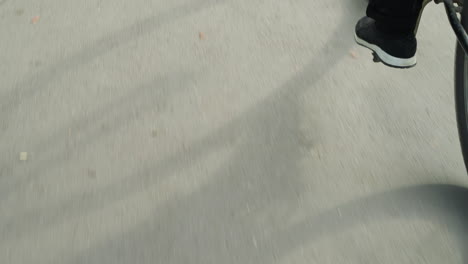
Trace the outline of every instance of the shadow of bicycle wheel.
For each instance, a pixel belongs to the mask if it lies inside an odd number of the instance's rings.
[[[439,184],[428,184],[401,188],[363,198],[347,203],[326,211],[314,217],[305,220],[270,238],[276,241],[286,241],[280,237],[294,237],[296,245],[277,245],[281,248],[290,248],[305,244],[324,237],[332,236],[357,226],[363,226],[380,221],[397,220],[412,220],[423,219],[432,223],[445,225],[460,246],[459,250],[454,250],[460,254],[464,264],[468,262],[468,252],[465,247],[468,243],[468,189],[459,186]],[[292,240],[286,240],[289,244]]]

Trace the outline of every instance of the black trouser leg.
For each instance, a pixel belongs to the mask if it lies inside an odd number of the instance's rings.
[[[370,0],[367,10],[367,16],[375,19],[378,26],[383,30],[390,33],[401,33],[403,34],[414,33],[422,7],[423,0]]]

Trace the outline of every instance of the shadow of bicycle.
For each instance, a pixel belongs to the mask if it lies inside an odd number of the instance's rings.
[[[348,52],[352,41],[352,31],[346,26],[353,23],[365,5],[347,1],[347,17],[340,22],[326,45],[310,63],[306,65],[266,99],[200,140],[184,146],[174,154],[160,161],[148,160],[141,169],[130,174],[124,179],[98,189],[72,195],[46,208],[35,209],[7,220],[12,226],[2,234],[4,238],[24,237],[28,241],[43,241],[52,235],[58,226],[66,231],[64,237],[71,233],[82,235],[78,238],[56,242],[77,247],[76,251],[69,254],[67,263],[129,263],[138,259],[138,263],[153,263],[159,261],[166,263],[273,263],[271,252],[281,258],[303,245],[354,227],[389,219],[422,219],[446,224],[460,243],[460,252],[464,261],[468,261],[468,254],[464,249],[468,236],[465,225],[468,209],[464,202],[468,196],[468,189],[449,185],[425,185],[404,188],[356,200],[318,214],[309,214],[300,222],[289,225],[282,221],[297,210],[298,195],[308,192],[301,177],[302,173],[297,163],[303,158],[302,149],[319,141],[313,137],[307,143],[301,142],[301,119],[304,114],[298,106],[298,102],[305,91],[317,91],[317,96],[326,93],[317,81],[333,69]],[[150,211],[147,217],[137,220],[131,218],[130,224],[120,223],[119,215],[105,215],[100,212],[126,201],[133,205],[132,198],[139,194],[156,193],[161,183],[188,168],[196,166],[209,155],[217,155],[222,149],[229,149],[232,153],[226,163],[209,175],[207,180],[189,192],[175,195],[155,208],[143,206],[142,211]],[[269,235],[253,247],[247,246],[252,235],[262,235],[265,228],[258,223],[265,218],[274,219],[282,228],[271,227]],[[50,168],[62,152],[61,144],[42,166]],[[117,221],[115,232],[99,232],[101,227]],[[110,107],[101,113],[96,113],[96,120],[106,120]],[[94,122],[76,124],[93,132]],[[325,132],[317,122],[312,131],[318,135]],[[253,210],[247,214],[243,211],[244,205],[249,203]],[[74,64],[64,63],[64,70],[72,69]],[[144,196],[143,202],[152,202],[152,196]],[[89,144],[95,138],[89,136],[84,139]],[[130,207],[125,207],[125,215],[131,215]],[[75,241],[82,242],[82,247],[74,246]],[[83,224],[77,228],[72,220]],[[51,253],[59,255],[59,250],[53,249]],[[79,62],[86,62],[90,55]],[[149,19],[154,22],[161,19]]]

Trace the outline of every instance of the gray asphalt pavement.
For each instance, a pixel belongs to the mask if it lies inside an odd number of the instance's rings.
[[[373,63],[371,53],[353,42],[354,23],[365,13],[366,1],[360,0],[171,0],[93,0],[0,0],[0,264],[96,263],[229,264],[295,263],[299,264],[386,263],[468,263],[468,181],[458,144],[453,99],[453,64],[455,40],[441,6],[429,5],[419,32],[418,66],[410,70],[397,70]]]

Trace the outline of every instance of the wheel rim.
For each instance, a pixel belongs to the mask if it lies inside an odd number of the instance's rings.
[[[468,56],[466,53],[464,56],[464,73],[463,77],[464,94],[463,94],[465,105],[464,103],[465,117],[465,121],[467,121],[466,125],[467,123],[468,125],[468,104],[466,104],[468,97]],[[468,127],[466,127],[467,132],[468,131]]]

